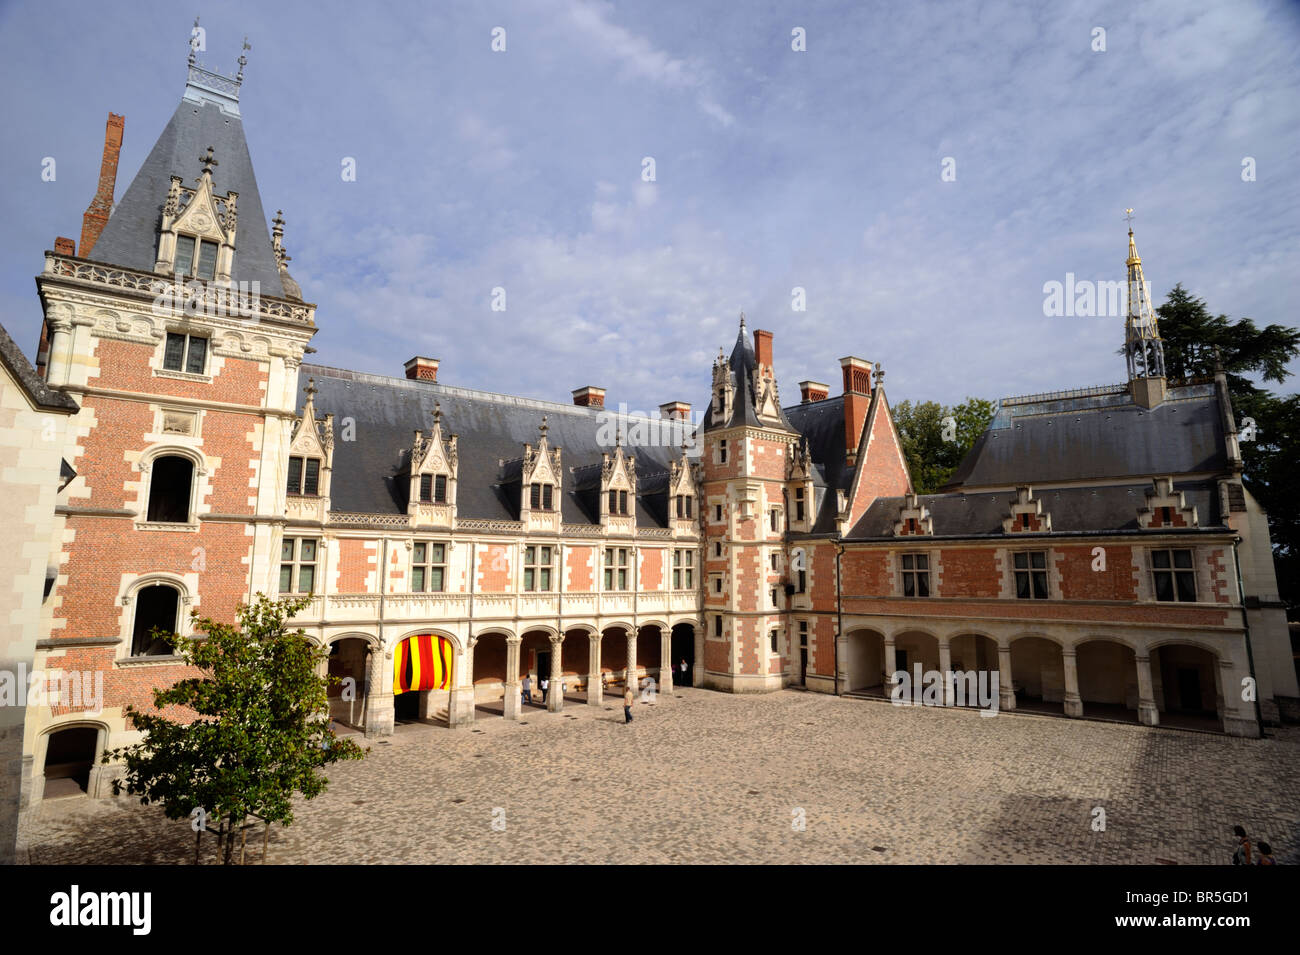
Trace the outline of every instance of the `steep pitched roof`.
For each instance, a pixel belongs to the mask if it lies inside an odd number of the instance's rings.
[[[192,186],[200,169],[199,158],[211,146],[218,164],[213,171],[213,189],[216,194],[238,193],[239,224],[231,278],[235,282],[259,282],[262,295],[285,297],[240,117],[210,96],[198,95],[190,83],[181,101],[141,167],[113,211],[91,252],[95,261],[151,272],[156,262],[160,219],[173,174]]]
[[[627,425],[627,418],[602,409],[559,404],[453,387],[433,382],[392,378],[304,363],[300,376],[314,378],[318,392],[313,400],[318,414],[335,413],[336,421],[330,507],[335,511],[386,514],[405,513],[407,491],[402,482],[415,429],[429,429],[435,402],[441,405],[444,434],[458,434],[457,514],[462,518],[516,520],[519,512],[520,458],[525,443],[537,445],[542,416],[547,416],[549,446],[562,449],[563,491],[560,504],[563,523],[593,524],[599,521],[599,501],[593,497],[591,487],[599,488],[601,454],[609,450],[607,416],[623,421],[623,435],[638,433]],[[650,444],[624,448],[636,456],[638,526],[666,526],[666,506],[652,499],[666,487],[657,474],[666,471],[681,449]],[[343,440],[343,419],[351,418],[353,440]],[[301,411],[306,397],[300,392],[297,408]]]
[[[1171,387],[1164,403],[1147,410],[1136,405],[1122,387],[1084,390],[1091,393],[1068,396],[1032,396],[1026,399],[1004,400],[992,424],[976,442],[944,490],[1140,477],[1145,475],[1203,473],[1223,470],[1229,467],[1221,414],[1213,384]]]
[[[782,427],[790,431],[795,431],[782,410],[778,409],[779,417],[777,424],[765,423],[759,419],[757,411],[758,397],[754,389],[754,370],[758,366],[755,351],[742,320],[736,341],[727,363],[735,390],[731,417],[725,421],[714,419],[713,404],[711,400],[702,425],[704,430],[726,427],[748,426],[759,427]]]

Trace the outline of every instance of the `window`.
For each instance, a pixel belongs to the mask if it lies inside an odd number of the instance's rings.
[[[769,516],[770,522],[770,528],[772,532],[780,532],[780,509],[775,508],[770,510]]]
[[[797,571],[796,590],[799,593],[805,593],[807,589],[807,573],[805,569],[802,568]]]
[[[604,582],[604,589],[608,591],[624,591],[628,589],[628,548],[606,548],[605,555]]]
[[[1021,519],[1021,528],[1019,529],[1026,531],[1031,530],[1030,519],[1029,513],[1025,512],[1020,515]]]
[[[773,587],[770,591],[771,606],[775,608],[779,608],[778,590]]]
[[[151,522],[176,523],[188,523],[190,519],[190,503],[193,479],[193,462],[184,457],[169,455],[156,458],[151,465],[151,475],[147,514],[147,520]]]
[[[176,242],[175,272],[185,276],[192,276],[209,281],[214,278],[218,246],[214,241],[198,240],[194,236],[178,235]],[[198,250],[197,256],[195,255],[196,245]]]
[[[728,451],[727,440],[725,438],[719,442],[719,464],[726,464],[728,460]]]
[[[771,571],[775,572],[779,572],[779,555],[776,553],[772,553],[769,558]]]
[[[445,543],[425,542],[414,542],[412,549],[412,563],[410,585],[411,592],[416,593],[430,592],[435,593],[444,591],[446,566],[446,547]]]
[[[420,501],[424,503],[434,503],[443,504],[447,503],[447,475],[430,475],[426,474],[420,476]]]
[[[676,498],[676,517],[679,519],[691,519],[693,515],[692,495],[678,495]]]
[[[549,511],[553,509],[553,495],[554,487],[550,484],[539,484],[535,483],[530,485],[530,505],[532,509]]]
[[[714,558],[721,558],[723,555],[723,545],[721,541],[715,541],[714,546]]]
[[[714,617],[714,637],[720,637],[723,635],[723,619],[720,615]]]
[[[1016,594],[1018,599],[1048,599],[1046,564],[1046,553],[1042,551],[1019,552],[1014,555]]]
[[[132,636],[131,656],[160,655],[172,655],[173,649],[169,643],[152,633],[155,628],[164,633],[174,633],[178,625],[179,592],[174,588],[163,584],[140,588],[135,597],[135,611]]]
[[[1151,558],[1157,601],[1196,602],[1195,574],[1191,550],[1154,550],[1151,554]]]
[[[280,585],[279,589],[281,594],[310,594],[314,592],[314,587],[318,545],[318,540],[302,538],[285,538],[282,542],[280,577]]]
[[[608,511],[610,515],[619,516],[627,516],[628,512],[628,492],[625,490],[614,490],[612,489],[608,491]]]
[[[690,549],[678,549],[674,551],[672,581],[674,590],[693,589],[693,565],[694,551]]]
[[[208,342],[206,338],[178,333],[169,332],[166,336],[163,365],[165,370],[201,374],[205,373],[205,365]]]
[[[320,462],[319,458],[291,456],[289,462],[287,488],[288,493],[315,496],[319,494],[319,480]]]
[[[714,504],[714,521],[720,523],[723,519],[723,508],[722,504]]]
[[[524,563],[524,582],[523,587],[524,591],[541,592],[549,592],[552,588],[552,558],[553,550],[552,546],[536,545],[525,546]]]
[[[903,592],[904,597],[928,597],[930,593],[930,583],[928,563],[928,554],[905,554],[901,557]]]
[[[801,648],[807,648],[808,644],[808,621],[804,620],[800,620],[798,625],[799,629],[799,644]]]
[[[717,594],[723,594],[723,583],[724,583],[722,575],[714,575],[714,592]]]
[[[802,523],[805,519],[805,491],[802,487],[795,490],[795,515],[794,520]]]
[[[779,631],[774,629],[770,631],[770,642],[771,652],[775,654],[779,653],[778,641],[779,639],[778,635]]]

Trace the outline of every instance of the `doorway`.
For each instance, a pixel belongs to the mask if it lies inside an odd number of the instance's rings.
[[[1177,671],[1177,682],[1180,708],[1185,711],[1199,712],[1203,709],[1201,684],[1199,671],[1193,668],[1179,667]]]
[[[43,797],[47,799],[88,793],[90,775],[97,755],[99,731],[96,727],[79,726],[53,732],[48,736],[44,767],[45,779]]]

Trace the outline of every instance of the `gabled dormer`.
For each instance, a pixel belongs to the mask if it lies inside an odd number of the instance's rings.
[[[721,425],[729,422],[732,417],[735,394],[735,388],[730,366],[721,348],[713,367],[712,401],[710,420]]]
[[[933,521],[928,507],[919,502],[918,496],[912,492],[908,492],[904,498],[904,502],[900,505],[898,518],[893,527],[893,533],[895,537],[908,536],[929,536],[934,534]]]
[[[521,498],[520,515],[526,531],[560,531],[561,519],[562,472],[561,467],[561,449],[549,447],[547,418],[543,416],[539,429],[538,445],[525,444],[521,468]]]
[[[1017,486],[1015,500],[1011,501],[1009,515],[1003,521],[1003,532],[1009,534],[1051,533],[1052,527],[1051,515],[1043,510],[1041,499],[1034,498],[1031,485]]]
[[[214,194],[212,179],[213,170],[218,164],[210,145],[205,155],[198,157],[203,168],[195,189],[184,188],[181,177],[172,176],[159,227],[158,252],[154,270],[159,273],[208,281],[230,282],[233,265],[237,227],[237,193],[231,191],[222,196]]]
[[[317,392],[314,379],[310,379],[305,391],[307,396],[301,416],[294,421],[286,463],[284,485],[286,492],[286,517],[308,520],[323,521],[329,510],[330,491],[334,442],[332,413],[318,421],[314,407],[314,397]]]
[[[1138,522],[1141,529],[1154,530],[1165,530],[1173,528],[1192,528],[1198,526],[1198,516],[1196,508],[1187,506],[1184,493],[1174,489],[1172,476],[1166,476],[1153,479],[1153,487],[1146,492],[1146,503],[1138,512]]]
[[[635,456],[625,454],[619,439],[613,453],[603,452],[600,491],[600,520],[602,525],[615,532],[634,533],[636,526],[636,479]]]
[[[684,443],[680,458],[670,462],[668,492],[669,500],[668,523],[675,533],[692,535],[698,532],[699,510],[699,478],[696,465],[691,464],[687,447]]]
[[[806,435],[801,435],[799,442],[792,449],[787,468],[787,480],[789,484],[789,529],[793,532],[810,532],[816,520],[816,502],[815,498],[814,469],[810,448]]]
[[[413,526],[453,527],[456,511],[456,492],[458,469],[458,436],[453,433],[444,438],[440,404],[435,402],[432,430],[426,435],[423,431],[415,431],[410,458],[408,510]]]

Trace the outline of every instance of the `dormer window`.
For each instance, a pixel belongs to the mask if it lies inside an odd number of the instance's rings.
[[[166,338],[163,361],[163,369],[171,371],[181,371],[194,374],[204,374],[208,339],[179,333],[168,332]]]
[[[216,242],[198,239],[194,236],[176,235],[175,272],[183,276],[190,276],[205,280],[212,280],[215,276],[218,247]]]
[[[554,486],[549,484],[532,483],[530,487],[530,506],[533,510],[554,511],[553,497]]]
[[[320,458],[292,456],[289,459],[287,487],[287,493],[310,496],[318,496],[319,490]]]
[[[692,519],[693,515],[693,499],[692,495],[685,494],[676,496],[676,517],[679,519]]]
[[[805,519],[805,491],[802,487],[795,490],[795,522],[803,522]]]
[[[425,503],[447,504],[447,475],[432,475],[426,474],[420,476],[420,502]]]
[[[625,490],[610,490],[608,493],[608,507],[610,516],[628,516],[628,492]]]

